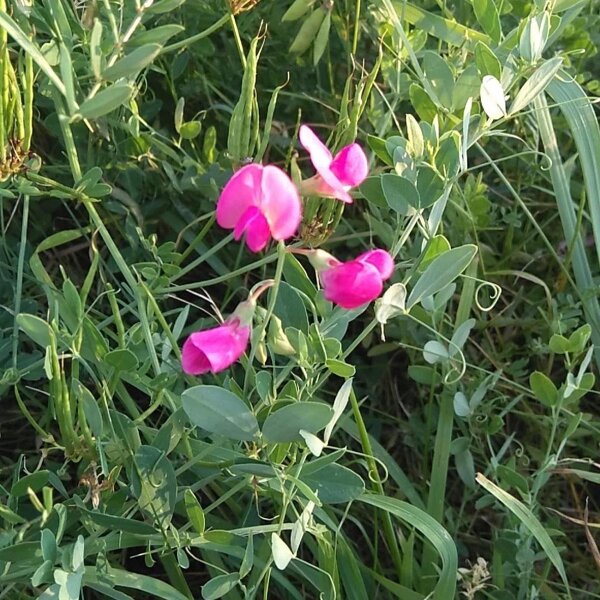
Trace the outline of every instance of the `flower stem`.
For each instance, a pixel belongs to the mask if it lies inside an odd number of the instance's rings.
[[[379,476],[376,462],[373,457],[373,453],[368,433],[360,411],[360,408],[354,390],[351,389],[350,396],[350,400],[354,418],[358,429],[361,442],[362,450],[366,457],[373,490],[384,497],[385,494],[384,488]],[[402,559],[399,549],[390,514],[386,511],[382,511],[383,527],[385,540],[392,557],[396,571],[400,575],[402,568]]]

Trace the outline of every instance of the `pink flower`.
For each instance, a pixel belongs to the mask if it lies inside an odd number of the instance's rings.
[[[295,235],[301,220],[301,202],[297,189],[284,171],[273,165],[250,164],[237,171],[224,187],[218,200],[216,211],[216,220],[221,227],[234,230],[234,236],[237,241],[245,234],[246,243],[251,251],[258,252],[264,248],[271,237],[276,240],[283,240]]]
[[[233,314],[222,324],[216,327],[192,333],[185,342],[182,348],[182,367],[184,372],[191,375],[200,375],[208,372],[217,373],[224,370],[236,362],[245,351],[250,337],[252,317],[254,312],[255,304],[252,300],[240,303]]]
[[[302,182],[302,192],[307,195],[318,195],[336,198],[348,203],[352,203],[352,198],[348,192],[350,188],[360,185],[368,175],[368,163],[366,155],[359,145],[355,143],[345,146],[334,158],[328,149],[308,126],[302,125],[299,132],[299,138],[302,145],[309,153],[311,161],[317,172],[316,176]]]
[[[380,249],[376,249],[365,252],[349,262],[341,262],[324,251],[316,250],[308,257],[317,271],[323,287],[325,298],[346,309],[356,308],[374,300],[381,294],[383,287],[383,282],[390,277],[394,269],[393,259],[387,251]]]

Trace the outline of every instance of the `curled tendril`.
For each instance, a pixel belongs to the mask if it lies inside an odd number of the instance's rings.
[[[389,471],[383,461],[377,457],[373,455],[368,455],[362,452],[357,451],[344,448],[346,453],[365,458],[374,460],[384,471],[384,476],[382,479],[374,477],[370,468],[367,467],[368,475],[369,479],[372,483],[379,484],[384,484],[388,480],[389,476]],[[333,448],[332,446],[328,446],[329,448]],[[379,476],[379,472],[375,475]]]
[[[477,308],[483,312],[489,312],[495,307],[502,293],[502,287],[495,283],[488,281],[484,281],[477,278],[472,278],[481,283],[475,288],[475,301]],[[483,304],[480,298],[482,291],[486,288],[491,288],[491,292],[489,296],[491,302],[488,306]]]
[[[459,362],[459,368],[457,367],[454,355],[451,357],[450,361],[451,367],[444,377],[442,382],[445,384],[451,385],[458,382],[465,374],[467,365],[465,357],[463,352],[457,345],[450,341],[450,346],[456,347],[456,354],[458,354]],[[456,377],[452,378],[453,373],[456,373]]]

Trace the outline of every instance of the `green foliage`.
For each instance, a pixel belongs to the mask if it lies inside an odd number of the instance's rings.
[[[312,0],[204,2],[89,2],[0,0],[0,485],[0,598],[305,598],[508,599],[597,597],[595,550],[598,420],[600,203],[600,132],[597,121],[599,5],[590,0],[540,2],[458,1],[454,4],[396,0],[317,2]],[[251,160],[288,167],[297,180],[314,174],[296,142],[299,123],[313,125],[334,152],[355,140],[370,153],[370,174],[349,206],[326,199],[307,199],[298,243],[322,246],[342,259],[374,246],[390,249],[397,268],[375,306],[346,311],[326,301],[307,263],[278,247],[252,256],[214,224],[215,200],[234,170]],[[257,311],[251,349],[231,370],[198,379],[181,374],[181,345],[189,333],[218,323],[256,283],[271,276],[276,282]],[[492,76],[502,114],[484,112],[480,86]]]

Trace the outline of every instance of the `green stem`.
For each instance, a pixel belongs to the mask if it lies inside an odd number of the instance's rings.
[[[362,450],[365,455],[369,469],[373,490],[380,495],[385,496],[384,488],[379,477],[379,474],[366,427],[361,415],[360,408],[354,390],[351,389],[350,396],[350,400],[354,418],[358,429],[361,442]],[[390,514],[386,511],[382,511],[383,526],[386,543],[391,554],[395,569],[399,577],[402,570],[402,558],[399,550],[396,536]]]
[[[244,70],[246,69],[246,58],[236,21],[233,13],[230,13],[229,18],[233,33],[236,45],[240,58],[241,63]]]
[[[29,208],[29,197],[27,194],[24,198],[22,222],[20,242],[17,269],[17,275],[15,296],[13,334],[13,357],[12,355],[13,368],[18,369],[17,359],[18,355],[19,330],[17,318],[20,312],[21,306],[23,278],[24,266],[25,250],[28,226]]]
[[[231,15],[226,14],[212,25],[203,31],[188,38],[165,47],[161,53],[164,54],[168,52],[174,51],[194,43],[208,36],[222,27],[229,21]]]
[[[447,477],[450,455],[450,448],[454,418],[453,397],[448,393],[444,393],[441,398],[438,422],[430,480],[430,486],[427,505],[427,513],[442,524]],[[431,544],[427,544],[424,549],[422,561],[423,579],[436,574],[435,564],[437,553],[435,549]]]
[[[166,288],[161,288],[155,291],[157,294],[168,293],[175,293],[199,288],[203,288],[229,281],[235,277],[257,269],[257,268],[278,260],[278,254],[272,254],[250,264],[212,279]]]
[[[188,273],[207,260],[222,248],[230,243],[233,239],[233,234],[229,234],[222,240],[213,246],[211,248],[196,259],[181,269],[175,276],[171,278],[171,282],[175,281]]]
[[[256,346],[260,341],[266,330],[269,321],[273,313],[283,272],[283,268],[286,256],[286,248],[284,242],[279,242],[277,249],[277,261],[274,278],[266,314],[264,319],[256,332],[254,332],[256,344],[252,344],[247,365],[244,382],[244,395],[247,394],[250,381],[250,374],[252,370],[253,361],[256,354]]]
[[[353,36],[352,47],[352,54],[356,57],[357,50],[360,25],[361,0],[356,0],[355,5],[355,15]]]

